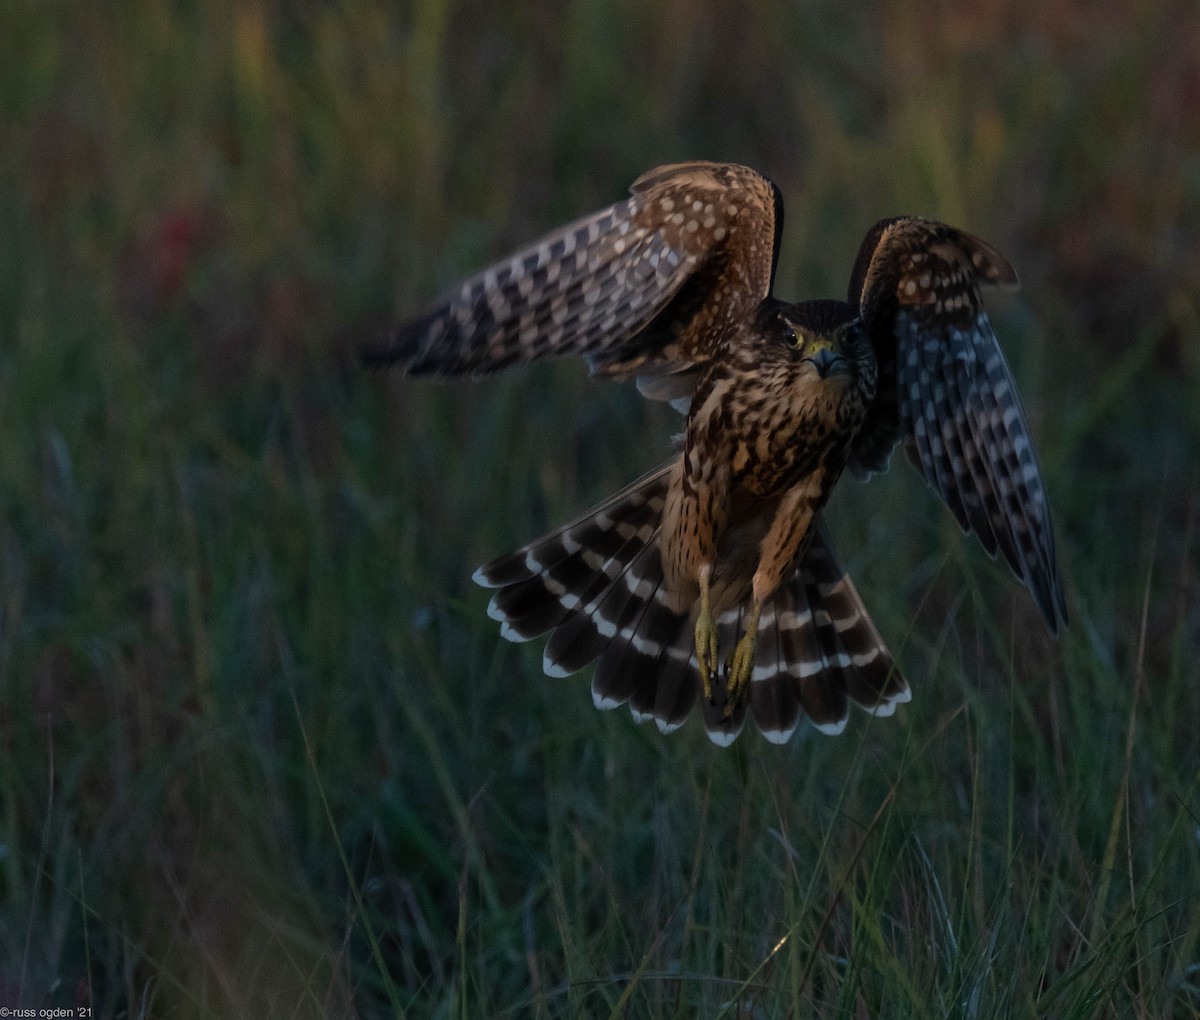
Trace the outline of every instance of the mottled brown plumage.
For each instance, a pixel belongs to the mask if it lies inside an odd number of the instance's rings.
[[[401,328],[388,345],[364,353],[370,364],[397,364],[410,374],[476,374],[547,356],[582,355],[595,374],[635,378],[646,396],[669,400],[688,415],[681,448],[668,463],[576,521],[477,572],[478,583],[497,589],[488,611],[513,641],[548,635],[544,663],[548,675],[567,675],[597,660],[592,696],[602,709],[629,703],[637,719],[654,718],[665,732],[681,724],[698,698],[710,737],[724,745],[736,736],[749,709],[768,739],[787,740],[804,716],[831,733],[844,726],[848,699],[877,714],[890,714],[910,693],[852,584],[834,559],[819,513],[845,466],[862,476],[884,468],[898,440],[965,529],[976,532],[989,552],[1000,551],[1033,594],[1052,631],[1066,618],[1046,497],[1015,388],[982,304],[981,286],[1015,286],[1015,272],[993,247],[952,227],[912,217],[884,220],[868,232],[851,276],[848,300],[784,304],[771,295],[783,207],[776,187],[751,169],[726,164],[690,163],[658,168],[635,181],[629,199],[576,222],[468,280],[425,316]]]

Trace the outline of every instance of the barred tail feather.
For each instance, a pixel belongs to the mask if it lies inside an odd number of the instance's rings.
[[[566,676],[578,671],[604,653],[613,642],[633,637],[647,601],[666,597],[661,591],[661,571],[655,529],[631,559],[612,577],[598,577],[594,587],[603,588],[597,596],[585,602],[581,609],[570,612],[548,641],[544,657],[544,669],[550,676]]]
[[[663,733],[670,732],[682,725],[696,701],[697,686],[691,643],[690,617],[670,610],[661,597],[662,572],[656,547],[648,551],[643,582],[651,582],[653,589],[642,602],[638,614],[612,639],[599,658],[592,684],[593,699],[598,708],[614,708],[627,702],[638,722],[654,717]]]
[[[611,498],[556,531],[477,570],[476,583],[498,589],[489,606],[489,615],[503,624],[505,637],[522,642],[552,631],[544,663],[550,675],[567,675],[587,666],[628,630],[645,643],[645,621],[658,621],[650,630],[656,635],[665,626],[678,625],[680,619],[661,604],[666,595],[659,595],[662,577],[656,541],[666,493],[670,463],[642,477]],[[649,614],[648,599],[655,602],[655,611]]]
[[[911,692],[850,579],[837,562],[824,524],[820,522],[794,575],[775,595],[772,613],[761,616],[758,643],[759,654],[751,681],[750,704],[757,723],[767,739],[780,744],[789,740],[804,715],[819,729],[829,734],[839,734],[845,725],[850,700],[873,714],[891,716],[897,704],[910,700]]]
[[[649,525],[655,529],[661,516],[671,464],[668,462],[638,479],[603,502],[549,534],[478,569],[472,577],[482,587],[502,588],[541,576],[546,570],[583,552],[601,553],[606,561],[614,557],[620,546],[634,536],[634,531]]]

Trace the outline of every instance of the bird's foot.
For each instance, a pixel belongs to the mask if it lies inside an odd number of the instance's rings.
[[[718,658],[718,634],[716,624],[711,612],[709,592],[709,580],[712,568],[704,568],[700,575],[700,611],[695,626],[695,642],[697,661],[703,688],[704,697],[710,704],[714,703],[713,685],[712,681],[717,668]]]
[[[754,665],[756,649],[756,634],[747,632],[737,644],[727,664],[727,700],[724,715],[729,718],[747,690]]]
[[[727,663],[727,699],[724,714],[727,719],[731,717],[736,707],[748,691],[755,660],[758,623],[762,608],[759,604],[755,603],[746,621],[745,632],[735,647]]]

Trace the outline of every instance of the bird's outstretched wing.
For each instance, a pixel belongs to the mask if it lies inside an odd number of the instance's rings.
[[[737,165],[692,162],[661,167],[642,175],[632,186],[629,198],[552,233],[526,249],[468,279],[424,316],[399,328],[388,343],[362,350],[364,361],[372,365],[396,364],[409,374],[480,374],[539,358],[570,355],[586,357],[595,373],[670,377],[708,361],[725,334],[724,326],[750,316],[771,288],[783,209],[777,188],[761,174]],[[680,395],[669,386],[656,388],[668,397]]]
[[[893,446],[903,436],[911,460],[942,497],[964,529],[975,532],[990,555],[999,551],[1033,596],[1053,633],[1067,618],[1047,498],[1030,433],[1014,383],[982,301],[981,287],[1017,287],[1017,275],[1005,258],[982,240],[943,224],[911,217],[881,221],[865,237],[850,283],[849,300],[857,305],[876,349],[879,366],[878,394],[853,448],[850,465],[860,476],[885,467]]]

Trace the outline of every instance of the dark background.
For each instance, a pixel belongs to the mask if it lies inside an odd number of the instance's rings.
[[[1194,3],[986,2],[803,3],[627,2],[58,3],[8,0],[0,7],[0,872],[0,1006],[90,1006],[95,1016],[1097,1016],[1200,1016],[1200,720],[1197,497],[1200,492],[1200,11]],[[914,687],[914,700],[888,721],[855,714],[844,735],[770,747],[750,730],[727,752],[712,747],[695,721],[669,738],[592,707],[585,676],[554,682],[540,675],[540,649],[501,642],[472,568],[581,510],[663,458],[678,419],[625,387],[587,382],[581,365],[536,366],[483,382],[445,386],[363,374],[353,351],[472,271],[555,225],[614,200],[648,167],[689,157],[742,161],[774,177],[788,205],[777,289],[786,298],[841,296],[861,235],[877,218],[906,211],[944,219],[988,238],[1018,267],[1024,290],[992,308],[1035,434],[1054,510],[1072,622],[1054,642],[1025,592],[976,548],[904,463],[866,488],[846,479],[828,511],[845,560]]]

